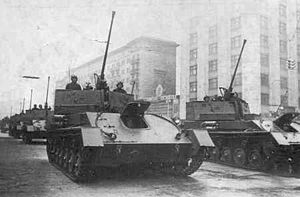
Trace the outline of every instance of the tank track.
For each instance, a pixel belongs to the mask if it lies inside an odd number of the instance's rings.
[[[207,160],[213,162],[217,163],[245,169],[260,171],[276,174],[284,176],[300,176],[300,146],[292,146],[284,147],[275,145],[272,141],[264,139],[264,143],[255,143],[249,144],[241,142],[242,143],[224,143],[224,141],[219,140],[215,140],[216,148],[208,148],[208,156]]]
[[[52,138],[51,137],[47,139],[47,145],[46,147],[47,151],[48,159],[50,163],[61,171],[68,177],[75,182],[85,182],[93,180],[96,176],[95,175],[95,171],[94,162],[96,155],[97,150],[89,148],[83,148],[81,141],[81,132],[70,132],[66,135],[62,135],[58,137]]]
[[[103,167],[95,164],[97,156],[101,155],[102,148],[95,148],[83,147],[81,139],[81,132],[77,131],[69,131],[68,134],[63,134],[58,137],[47,137],[47,144],[46,148],[49,162],[73,181],[76,182],[89,182],[94,180],[97,178],[107,178],[117,176],[133,176],[142,174],[148,170],[155,174],[159,173],[166,174],[173,176],[187,176],[197,171],[203,162],[205,151],[202,147],[196,155],[191,157],[184,161],[180,161],[157,163],[145,163],[121,165],[117,167]]]

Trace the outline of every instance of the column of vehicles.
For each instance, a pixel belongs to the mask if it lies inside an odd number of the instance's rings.
[[[300,172],[300,118],[299,113],[295,112],[286,113],[274,120],[263,120],[257,115],[250,113],[248,103],[233,92],[233,84],[239,63],[246,40],[244,42],[238,61],[233,74],[229,88],[220,87],[221,96],[212,96],[214,97],[205,96],[203,101],[194,101],[186,103],[186,120],[182,121],[181,126],[186,129],[206,129],[215,144],[215,148],[209,148],[207,154],[210,161],[237,167],[254,170],[271,172],[286,175],[293,175],[298,176]]]
[[[114,16],[113,12],[105,53],[102,66],[101,75],[95,74],[96,83],[94,89],[84,90],[65,90],[59,89],[55,91],[54,112],[48,116],[52,118],[47,123],[47,144],[46,149],[49,162],[67,176],[74,181],[87,181],[99,176],[105,176],[113,170],[119,170],[131,173],[138,173],[148,169],[170,174],[187,176],[197,171],[206,157],[211,161],[248,169],[268,171],[285,171],[290,174],[299,174],[300,154],[300,118],[298,113],[289,113],[285,114],[274,121],[263,121],[256,119],[254,115],[250,113],[247,102],[238,97],[232,90],[232,86],[245,43],[243,45],[229,88],[220,88],[221,96],[217,97],[205,97],[204,101],[187,102],[187,118],[180,127],[168,119],[154,114],[144,113],[151,103],[141,100],[134,100],[133,95],[129,94],[110,91],[104,77],[105,66],[113,21]],[[30,133],[34,124],[35,117],[42,117],[47,120],[43,115],[28,115],[29,119],[24,120],[28,112],[10,117],[11,132],[18,131],[17,127],[27,125],[26,133]],[[29,142],[32,136],[24,137],[24,142]],[[16,132],[13,136],[21,135]]]
[[[46,105],[44,108],[40,104],[38,109],[36,103],[33,108],[23,111],[19,114],[16,114],[10,117],[8,122],[9,128],[9,136],[11,136],[17,139],[22,139],[24,143],[28,144],[32,142],[32,140],[37,139],[46,139],[46,121],[51,122],[51,117],[53,116],[53,112],[50,107],[49,109]]]

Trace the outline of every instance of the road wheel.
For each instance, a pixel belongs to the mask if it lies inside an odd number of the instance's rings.
[[[54,158],[54,147],[53,140],[49,139],[47,139],[47,143],[46,148],[49,162],[53,162]]]
[[[75,151],[70,150],[68,153],[69,154],[68,158],[69,157],[68,163],[68,167],[67,169],[69,173],[73,173],[75,166],[76,155]]]
[[[63,147],[61,147],[59,153],[58,165],[62,167],[64,162],[65,148]]]
[[[70,157],[70,150],[67,148],[66,147],[64,156],[63,161],[63,168],[66,169],[68,168],[68,164]]]
[[[81,177],[83,175],[82,172],[82,162],[83,160],[82,155],[79,151],[75,156],[74,169],[74,171],[73,172],[76,177]]]
[[[231,163],[232,161],[232,156],[231,149],[228,147],[223,147],[222,152],[221,150],[221,155],[220,160],[227,163]]]
[[[262,170],[263,166],[263,161],[262,156],[259,150],[257,149],[253,149],[249,152],[248,157],[248,164],[251,169],[258,169]]]
[[[214,148],[209,148],[209,159],[213,161],[219,161],[220,156],[220,152],[218,147],[212,147]]]
[[[172,173],[177,176],[187,176],[192,174],[197,171],[202,164],[204,159],[205,152],[204,149],[200,149],[197,154],[192,156],[189,159],[188,157],[184,163],[176,164],[172,166],[171,167],[171,173]]]
[[[56,164],[58,164],[59,160],[60,148],[60,143],[56,143],[55,147],[55,151],[54,155],[55,155],[54,159]]]
[[[233,154],[233,160],[235,164],[239,167],[244,167],[246,163],[246,161],[247,159],[245,150],[242,148],[235,148]]]
[[[30,138],[29,134],[24,133],[23,136],[23,138],[22,139],[25,144],[30,144],[32,141],[31,136]]]

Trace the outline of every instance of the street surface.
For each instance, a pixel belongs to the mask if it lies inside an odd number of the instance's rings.
[[[210,197],[219,196],[223,197],[264,196],[300,196],[300,179],[276,176],[258,172],[242,170],[211,163],[205,162],[198,171],[191,176],[186,178],[179,178],[157,175],[148,175],[141,177],[135,177],[131,178],[127,177],[104,179],[99,179],[92,183],[81,184],[77,184],[71,181],[59,171],[48,163],[44,142],[35,142],[31,145],[25,145],[22,141],[11,138],[1,132],[0,137],[0,197],[13,196],[22,196],[26,197],[35,196],[55,196],[69,197],[74,196],[78,197],[85,196],[124,196],[128,197],[133,196],[171,196],[182,197],[198,196]]]

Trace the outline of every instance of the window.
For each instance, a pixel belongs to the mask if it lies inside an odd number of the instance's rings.
[[[190,82],[190,93],[198,92],[197,91],[197,82]]]
[[[266,74],[261,73],[261,85],[263,86],[267,86],[268,88],[269,84],[269,76],[270,75]]]
[[[216,38],[217,36],[217,26],[215,25],[210,27],[209,28],[209,38],[212,39]]]
[[[232,55],[231,58],[231,67],[234,68],[235,68],[236,65],[239,57],[239,55]],[[241,65],[241,62],[240,63]],[[239,66],[240,68],[240,65]]]
[[[299,58],[300,54],[300,45],[298,43],[297,48],[297,55]]]
[[[264,16],[261,16],[260,19],[260,25],[261,29],[267,30],[268,28],[268,18]]]
[[[231,39],[231,49],[239,48],[241,45],[241,36],[236,36],[232,38]]]
[[[270,55],[261,53],[260,56],[261,66],[265,67],[269,67],[269,56]]]
[[[217,43],[213,43],[209,45],[209,55],[216,55],[217,53]]]
[[[232,18],[231,21],[231,30],[236,30],[241,28],[241,17],[234,17],[236,18]]]
[[[197,49],[192,49],[194,50],[190,50],[190,62],[193,63],[197,61]]]
[[[280,4],[279,7],[279,16],[284,17],[286,17],[286,6],[282,4]]]
[[[213,79],[209,79],[209,90],[217,89],[218,85],[218,83],[217,85],[218,81],[217,78],[211,78]]]
[[[235,78],[234,81],[234,86],[241,86],[242,84],[242,73],[237,73]]]
[[[300,74],[300,62],[297,62],[298,70],[298,74]]]
[[[286,33],[286,23],[280,22],[279,23],[279,32],[281,35],[285,35]]]
[[[217,60],[213,60],[209,61],[209,72],[216,72],[217,70]]]
[[[190,76],[196,76],[197,74],[197,65],[193,65],[195,66],[190,66]]]
[[[281,105],[286,106],[288,105],[288,96],[286,95],[281,95]]]
[[[288,81],[286,77],[280,77],[280,85],[281,89],[287,89],[288,87]]]
[[[300,80],[298,80],[298,90],[300,93]]]
[[[297,39],[300,39],[300,27],[297,27],[296,29]],[[299,22],[300,24],[300,21]]]
[[[261,104],[264,105],[269,105],[269,94],[263,93],[261,93]]]
[[[285,59],[281,58],[280,59],[280,69],[283,70],[287,70],[287,63]]]
[[[190,45],[197,45],[197,33],[191,33],[190,36]]]
[[[260,37],[260,41],[261,47],[266,48],[268,48],[268,36],[264,35],[261,35]]]
[[[287,51],[287,42],[282,40],[280,40],[280,53],[286,53]]]

